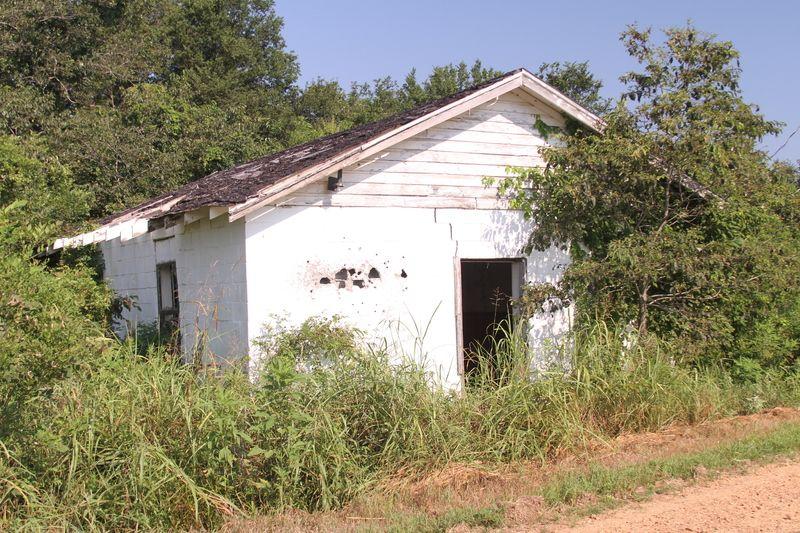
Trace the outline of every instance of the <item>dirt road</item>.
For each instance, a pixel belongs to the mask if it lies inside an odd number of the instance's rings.
[[[703,484],[689,487],[679,493],[659,495],[644,503],[628,505],[622,508],[582,520],[573,527],[562,526],[546,529],[550,531],[636,531],[661,532],[688,531],[695,532],[726,531],[749,532],[791,532],[800,531],[800,461],[763,466],[743,475],[728,475]]]

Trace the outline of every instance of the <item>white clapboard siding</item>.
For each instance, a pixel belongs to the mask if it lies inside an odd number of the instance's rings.
[[[537,117],[549,124],[564,124],[560,115],[527,97],[510,93],[423,132],[343,171],[340,186],[335,192],[329,191],[326,179],[305,187],[290,196],[281,199],[276,205],[289,206],[414,207],[419,208],[508,209],[508,199],[499,198],[496,186],[488,187],[484,184],[487,177],[496,179],[508,176],[508,167],[534,167],[543,165],[540,149],[547,145],[535,125]]]
[[[398,184],[421,185],[457,186],[470,187],[478,187],[483,186],[484,180],[484,176],[469,176],[445,174],[438,174],[392,173],[384,172],[378,173],[354,171],[350,171],[343,174],[342,184],[345,186],[357,183]],[[323,182],[326,188],[328,183]]]
[[[492,154],[464,152],[456,152],[440,151],[436,149],[423,150],[403,149],[395,149],[378,155],[364,162],[364,166],[373,163],[389,161],[396,162],[414,162],[460,164],[505,166],[531,166],[541,163],[541,158],[538,154],[522,155]]]
[[[481,132],[508,134],[509,133],[525,135],[540,135],[533,123],[521,122],[510,122],[490,121],[463,116],[449,120],[440,126],[448,129],[465,130]]]
[[[387,171],[392,172],[418,173],[422,174],[445,173],[469,176],[502,176],[506,175],[506,165],[460,164],[428,162],[379,160],[357,168],[362,171],[379,172]]]
[[[412,139],[430,139],[444,141],[456,141],[473,142],[485,144],[493,144],[522,146],[531,147],[544,145],[545,141],[536,136],[532,136],[530,132],[518,133],[492,133],[459,129],[442,126],[438,126],[427,130]]]
[[[434,196],[459,198],[464,197],[479,198],[496,198],[498,194],[497,187],[486,187],[481,183],[477,183],[473,186],[455,185],[416,184],[401,183],[393,184],[362,181],[355,183],[344,183],[335,196],[349,195],[388,196]],[[302,189],[302,194],[324,195],[328,194],[327,182],[318,182]]]
[[[487,109],[476,109],[464,114],[461,118],[476,120],[484,120],[494,122],[525,124],[535,125],[539,118],[547,123],[547,117],[533,112],[525,112],[521,110],[509,110],[503,109],[489,108]]]
[[[507,106],[510,111],[522,104],[523,106],[528,105],[542,115],[543,120],[550,125],[561,127],[565,127],[565,117],[561,112],[553,109],[528,93],[520,90],[513,90],[498,103],[502,106]]]
[[[497,111],[506,111],[540,116],[542,120],[548,124],[556,126],[563,127],[565,122],[561,113],[550,108],[537,99],[522,91],[515,90],[505,95],[496,102],[491,102],[481,107],[478,111],[490,110]],[[471,111],[473,114],[476,110]]]
[[[512,144],[500,142],[463,141],[436,139],[421,135],[403,143],[403,148],[409,151],[433,150],[437,152],[451,152],[459,154],[513,156],[538,156],[540,147],[544,143],[534,143],[527,141],[523,144]],[[528,138],[520,136],[521,140]]]
[[[419,196],[374,196],[343,194],[339,193],[334,195],[297,194],[283,199],[276,205],[283,206],[322,206],[345,207],[394,207],[475,209],[504,209],[508,206],[506,199],[490,198],[462,198]]]

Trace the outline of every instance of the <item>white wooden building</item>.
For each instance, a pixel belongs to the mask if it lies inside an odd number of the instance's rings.
[[[464,371],[463,347],[484,333],[490,316],[498,317],[489,293],[517,296],[524,281],[556,281],[569,260],[566,252],[556,249],[524,255],[523,248],[532,228],[518,211],[509,210],[495,188],[484,186],[483,177],[504,177],[508,166],[540,166],[539,148],[546,143],[534,125],[538,118],[552,126],[563,126],[566,116],[596,131],[602,124],[597,117],[522,68],[468,90],[384,120],[330,136],[214,174],[105,220],[97,231],[58,241],[55,248],[100,242],[108,282],[119,295],[134,298],[138,306],[126,312],[127,325],[175,319],[180,325],[183,349],[188,357],[200,348],[206,359],[229,360],[246,356],[265,324],[278,320],[295,325],[312,316],[339,317],[398,354],[419,358],[448,386],[459,387]],[[570,310],[536,316],[530,323],[533,350],[546,339],[561,335],[569,326]]]

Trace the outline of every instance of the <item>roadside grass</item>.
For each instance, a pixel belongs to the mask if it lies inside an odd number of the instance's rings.
[[[648,498],[654,494],[674,490],[675,486],[670,481],[680,481],[684,482],[715,477],[722,473],[740,470],[754,463],[767,463],[780,457],[793,455],[800,451],[800,423],[788,422],[763,435],[753,435],[698,452],[677,455],[621,467],[610,467],[594,464],[585,470],[560,474],[541,487],[541,495],[548,506],[554,508],[569,506],[577,506],[571,513],[580,515],[593,514],[602,510],[615,507],[631,499],[639,500]],[[581,506],[582,501],[590,503]]]
[[[717,477],[724,473],[743,471],[749,466],[771,462],[783,457],[791,457],[800,452],[800,422],[786,422],[762,434],[752,435],[696,452],[678,454],[662,458],[625,465],[607,466],[594,463],[585,468],[557,473],[533,490],[515,496],[531,498],[542,505],[531,514],[535,522],[524,524],[506,524],[508,501],[486,501],[485,506],[454,507],[439,514],[390,511],[382,518],[373,517],[371,524],[354,528],[360,531],[412,531],[443,532],[460,525],[481,529],[491,529],[511,525],[534,527],[560,520],[569,521],[617,507],[627,502],[647,500],[655,494],[678,490],[687,484]]]
[[[4,441],[0,461],[0,528],[12,529],[25,523],[32,529],[105,530],[158,529],[162,530],[215,529],[233,519],[295,511],[309,515],[337,511],[396,478],[419,479],[453,465],[480,465],[494,470],[528,462],[551,465],[556,458],[620,436],[758,411],[771,406],[800,404],[800,373],[793,371],[766,372],[753,381],[738,381],[720,369],[677,366],[670,347],[654,339],[640,339],[635,346],[624,346],[622,331],[601,324],[591,330],[575,332],[569,369],[554,368],[536,380],[530,379],[531,359],[523,337],[511,332],[497,349],[505,363],[460,395],[437,386],[426,370],[413,361],[391,361],[388,353],[361,346],[347,329],[319,319],[266,339],[267,361],[255,383],[234,368],[226,372],[184,366],[157,349],[142,357],[129,345],[101,353],[36,401],[20,431]],[[499,507],[468,504],[482,512],[471,512],[456,499],[434,517],[408,518],[416,528],[436,529],[458,521],[489,524],[498,521]]]
[[[476,528],[490,529],[501,527],[504,521],[505,511],[503,507],[495,505],[482,508],[453,508],[436,517],[429,514],[407,515],[397,515],[393,517],[389,517],[387,531],[398,533],[412,531],[423,533],[438,533],[447,531],[457,526],[464,526]]]

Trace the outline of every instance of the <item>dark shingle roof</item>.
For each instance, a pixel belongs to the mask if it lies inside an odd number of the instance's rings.
[[[147,215],[150,211],[160,208],[163,215],[180,213],[203,207],[239,204],[255,196],[266,187],[273,185],[307,168],[312,167],[437,110],[523,70],[517,69],[444,98],[438,99],[381,120],[355,127],[351,129],[319,138],[224,170],[218,171],[130,209],[116,213],[102,220],[102,225]]]

